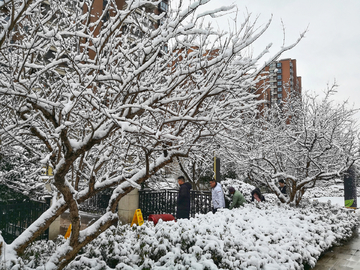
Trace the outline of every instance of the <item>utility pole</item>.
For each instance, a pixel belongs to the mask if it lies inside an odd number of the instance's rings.
[[[217,181],[215,182],[220,182],[221,178],[220,173],[220,158],[217,158],[216,156],[217,154],[215,150],[214,153],[214,163],[213,168],[214,174],[213,178]],[[220,148],[220,145],[218,145],[218,148]]]

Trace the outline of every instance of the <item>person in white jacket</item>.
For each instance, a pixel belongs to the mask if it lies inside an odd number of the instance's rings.
[[[212,189],[212,197],[213,213],[216,213],[217,209],[226,207],[225,206],[225,202],[223,190],[221,184],[216,182],[215,179],[213,179],[209,181],[209,182]]]

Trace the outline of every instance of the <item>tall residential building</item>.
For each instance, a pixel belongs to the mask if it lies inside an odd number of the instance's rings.
[[[256,94],[260,94],[259,95],[258,99],[263,100],[268,101],[260,107],[262,108],[265,106],[271,107],[277,104],[281,105],[281,101],[286,102],[286,101],[290,94],[301,94],[301,77],[297,75],[296,59],[292,59],[288,58],[277,61],[272,62],[269,66],[266,66],[262,75],[266,77],[266,78],[257,83]]]

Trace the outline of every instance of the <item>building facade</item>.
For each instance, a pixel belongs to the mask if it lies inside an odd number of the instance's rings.
[[[266,66],[262,75],[265,79],[260,80],[257,84],[256,90],[256,94],[259,95],[258,99],[267,101],[260,106],[262,110],[265,106],[270,107],[276,106],[274,104],[280,105],[288,99],[290,95],[300,95],[302,87],[301,83],[302,83],[301,77],[297,75],[296,59],[290,58],[272,62],[269,66]]]
[[[169,1],[171,0],[163,0],[159,3],[156,5],[154,0],[154,4],[150,3],[147,4],[142,7],[146,13],[150,15],[148,20],[151,20],[152,25],[156,28],[161,24],[161,20],[154,20],[151,16],[152,13],[156,15],[158,15],[164,12],[167,13],[169,9]],[[99,19],[100,16],[103,16],[101,21],[105,22],[107,21],[109,16],[111,16],[111,12],[105,12],[105,14],[103,14],[104,10],[107,8],[109,1],[107,0],[93,0],[93,4],[92,6],[91,13],[94,15],[92,19],[93,22]],[[124,9],[126,4],[125,0],[115,0],[118,9]],[[85,8],[84,12],[88,12]],[[140,8],[139,11],[140,13]]]

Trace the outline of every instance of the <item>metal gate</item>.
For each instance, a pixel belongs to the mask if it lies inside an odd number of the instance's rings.
[[[139,191],[139,208],[141,209],[144,219],[147,220],[150,214],[171,214],[176,217],[176,209],[178,193],[178,190],[170,189],[163,190],[143,190]],[[190,191],[190,216],[194,218],[196,213],[200,213],[204,214],[211,211],[211,192]]]

